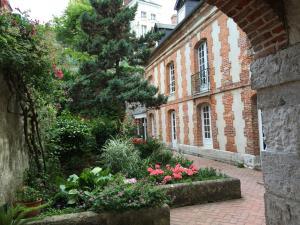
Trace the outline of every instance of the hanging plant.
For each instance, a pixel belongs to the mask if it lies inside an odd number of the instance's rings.
[[[23,118],[25,140],[28,148],[30,158],[35,162],[38,171],[41,172],[46,169],[44,158],[44,151],[39,128],[38,117],[36,106],[39,99],[51,92],[51,86],[54,75],[51,65],[48,52],[47,47],[39,30],[39,26],[38,22],[30,20],[27,15],[20,12],[20,14],[7,13],[3,12],[0,16],[0,73],[3,75],[11,93],[11,99],[16,98],[20,108],[20,112],[12,112],[8,106],[8,111],[12,113],[19,113]],[[60,77],[63,75],[59,73]]]

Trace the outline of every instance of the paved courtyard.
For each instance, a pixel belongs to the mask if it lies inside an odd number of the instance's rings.
[[[263,199],[264,191],[262,176],[261,172],[243,168],[238,168],[234,166],[223,163],[201,158],[190,156],[186,156],[193,160],[198,167],[213,167],[218,169],[230,176],[238,178],[241,180],[242,190],[242,199],[194,206],[179,208],[171,210],[171,225],[265,225],[264,207],[264,203]]]

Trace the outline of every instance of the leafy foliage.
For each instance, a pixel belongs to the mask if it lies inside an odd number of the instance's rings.
[[[49,132],[50,140],[50,149],[55,156],[62,160],[72,155],[81,154],[84,152],[90,151],[90,149],[94,147],[93,142],[91,135],[92,130],[86,121],[80,118],[67,113],[66,113],[58,117],[56,122]]]
[[[103,191],[99,193],[94,201],[93,205],[93,209],[97,212],[106,211],[123,211],[131,209],[135,209],[156,207],[160,207],[164,204],[170,202],[164,190],[160,189],[149,184],[141,183],[131,184],[122,183],[116,184],[112,184],[106,187]]]
[[[79,48],[82,41],[83,40],[87,38],[86,34],[81,30],[80,20],[81,16],[84,12],[92,13],[92,8],[89,2],[89,0],[70,0],[69,4],[62,17],[56,18],[54,20],[55,24],[55,28],[57,36],[57,39],[61,42],[66,45],[74,48],[75,49]]]
[[[32,209],[25,210],[24,208],[20,206],[12,207],[8,206],[8,207],[3,206],[1,207],[0,208],[0,225],[25,225],[32,221],[34,221],[34,219],[23,219],[26,214],[27,213],[31,211]]]
[[[17,197],[18,201],[23,202],[34,202],[42,198],[42,196],[40,192],[36,189],[32,187],[25,186],[17,192]]]
[[[115,139],[111,139],[104,147],[103,149],[102,160],[105,167],[110,169],[113,173],[117,173],[121,172],[122,173],[126,176],[133,177],[135,177],[138,172],[140,169],[140,165],[141,159],[138,152],[133,145],[130,140],[121,138],[116,139],[115,137]]]
[[[86,169],[78,176],[75,174],[70,176],[64,184],[60,186],[61,192],[57,194],[54,198],[55,202],[54,204],[56,205],[60,204],[65,205],[63,204],[70,205],[75,205],[83,207],[87,207],[86,203],[87,203],[88,199],[93,198],[93,196],[104,188],[109,182],[113,180],[113,176],[109,172],[108,170],[104,170],[101,168],[97,167],[93,169]]]

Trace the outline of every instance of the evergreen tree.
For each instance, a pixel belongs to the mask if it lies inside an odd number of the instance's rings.
[[[130,22],[134,20],[137,6],[130,8],[123,6],[123,0],[89,0],[94,12],[84,13],[81,17],[81,27],[87,37],[81,45],[83,50],[89,53],[93,59],[83,65],[81,69],[81,74],[71,91],[73,101],[71,105],[71,109],[76,112],[89,116],[112,116],[121,119],[125,116],[126,108],[126,103],[139,103],[148,107],[158,107],[167,101],[166,97],[157,93],[158,89],[154,86],[150,85],[148,81],[143,79],[144,70],[142,66],[145,64],[160,35],[155,33],[149,33],[145,36],[141,38],[136,38],[135,34],[130,32]]]

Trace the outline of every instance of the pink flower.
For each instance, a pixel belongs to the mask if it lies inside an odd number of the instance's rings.
[[[172,177],[170,176],[165,176],[163,180],[163,184],[164,182],[165,184],[172,180]]]
[[[199,169],[194,165],[191,165],[189,168],[194,172],[198,172]]]
[[[153,172],[153,170],[150,166],[147,170],[149,173]]]
[[[185,172],[185,169],[183,167],[182,168],[180,164],[177,164],[173,170],[172,168],[172,172],[175,173],[180,173]]]
[[[160,169],[155,169],[157,170],[153,170],[150,174],[150,176],[153,176],[160,175],[164,174],[164,171]]]
[[[180,173],[173,173],[173,177],[178,180],[181,179],[182,179],[182,174]]]
[[[125,182],[129,184],[133,184],[137,183],[137,182],[136,178],[131,178],[133,179],[126,179],[126,181]]]
[[[187,169],[186,172],[188,176],[193,176],[194,175],[194,171],[191,169]]]
[[[160,169],[160,165],[158,164],[156,164],[155,167],[156,169]]]
[[[166,168],[167,170],[171,170],[171,166],[168,164],[167,163]]]

